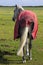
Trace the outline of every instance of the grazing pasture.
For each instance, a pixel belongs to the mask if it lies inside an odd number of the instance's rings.
[[[12,20],[13,13],[14,7],[0,7],[0,65],[39,65],[43,65],[43,7],[24,7],[25,9],[30,10],[31,10],[36,13],[38,20],[38,31],[37,36],[35,40],[33,40],[32,45],[32,52],[33,56],[32,54],[33,60],[32,61],[28,60],[28,57],[26,57],[27,61],[25,64],[22,63],[22,58],[17,56],[16,54],[20,41],[19,39],[14,41],[13,39],[14,27],[15,24]]]

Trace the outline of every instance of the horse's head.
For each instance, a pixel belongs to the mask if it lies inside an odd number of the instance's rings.
[[[20,13],[20,12],[24,10],[21,6],[16,5],[14,11],[14,15],[12,20],[15,21]]]

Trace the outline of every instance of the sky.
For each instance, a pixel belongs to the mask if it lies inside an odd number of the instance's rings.
[[[9,6],[14,6],[16,4],[24,6],[40,6],[41,5],[42,7],[43,3],[43,0],[0,0],[0,5]]]

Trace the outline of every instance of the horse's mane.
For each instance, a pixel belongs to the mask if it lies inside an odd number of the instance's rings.
[[[23,12],[24,8],[21,6],[17,5],[15,5],[15,7],[22,10]]]
[[[19,14],[23,11],[24,11],[24,8],[22,6],[16,5],[15,4],[14,16],[14,20],[18,18]]]

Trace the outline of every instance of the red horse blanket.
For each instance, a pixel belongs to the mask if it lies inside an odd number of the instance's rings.
[[[34,22],[34,27],[32,32],[32,36],[34,40],[35,39],[38,29],[38,23],[36,14],[34,12],[27,10],[25,10],[21,12],[18,17],[15,24],[14,31],[14,40],[19,36],[18,31],[20,21],[21,23],[21,25],[22,28],[26,26],[29,26],[32,21]],[[24,22],[23,20],[22,23],[21,21],[23,18]]]

